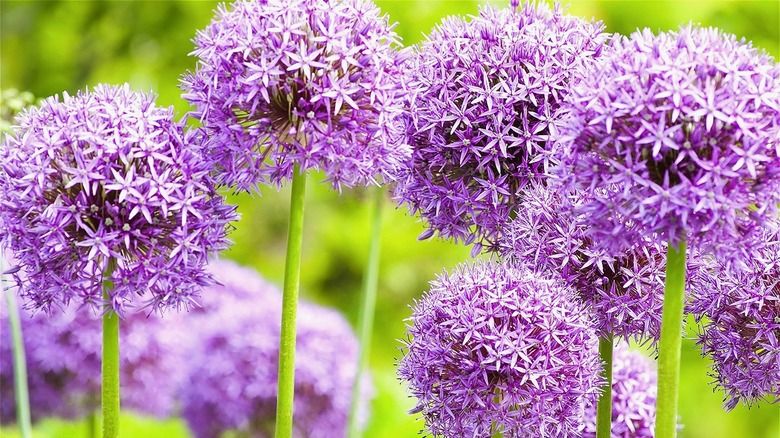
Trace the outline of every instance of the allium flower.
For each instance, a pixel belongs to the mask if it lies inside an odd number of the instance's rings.
[[[475,253],[479,252],[481,241],[494,242],[500,238],[499,229],[511,216],[518,203],[518,197],[528,182],[543,179],[548,166],[551,145],[561,120],[558,114],[571,85],[599,56],[606,37],[602,32],[603,26],[563,14],[557,6],[553,12],[544,4],[527,3],[519,10],[482,7],[478,15],[466,21],[458,17],[449,17],[434,29],[409,62],[407,130],[413,149],[412,161],[399,179],[395,194],[397,200],[408,205],[412,214],[419,213],[430,229],[419,237],[426,238],[437,232],[443,237],[470,244],[476,240]]]
[[[87,307],[76,307],[75,303],[49,316],[39,312],[33,315],[27,310],[20,310],[24,346],[26,355],[32,421],[48,417],[80,418],[100,410],[101,381],[102,324],[100,316]],[[180,369],[183,360],[178,348],[185,336],[184,332],[165,319],[135,313],[120,321],[120,359],[121,403],[123,407],[136,412],[162,417],[170,416],[175,405],[176,393],[182,380]],[[0,418],[2,424],[16,422],[13,374],[11,333],[8,329],[7,307],[3,299],[0,315]]]
[[[15,89],[8,89],[0,91],[0,134],[6,132],[12,131],[12,123],[14,116],[18,113],[25,107],[31,105],[35,102],[35,97],[30,92],[24,91],[21,92]]]
[[[211,271],[225,285],[215,286],[204,297],[204,307],[188,317],[187,322],[198,335],[198,342],[193,344],[189,356],[188,383],[184,385],[181,396],[183,415],[197,438],[215,437],[232,429],[252,437],[271,437],[274,429],[281,311],[281,293],[251,270],[226,262],[212,263]],[[299,308],[297,333],[293,435],[297,437],[332,438],[345,436],[352,397],[352,386],[357,367],[358,343],[348,323],[337,312],[303,302]],[[366,407],[372,390],[366,389],[361,401]]]
[[[762,237],[765,243],[761,246],[753,249],[751,257],[743,260],[746,266],[741,270],[725,268],[723,263],[714,262],[710,272],[701,271],[702,287],[697,290],[689,310],[694,313],[701,324],[698,343],[702,348],[703,355],[711,357],[715,383],[725,391],[725,408],[731,410],[740,402],[749,405],[763,399],[780,402],[780,232],[776,228],[763,230]]]
[[[61,102],[56,96],[44,100],[39,107],[26,109],[17,118],[18,127],[0,145],[0,243],[10,248],[17,259],[16,276],[20,294],[31,301],[33,307],[47,310],[74,300],[79,304],[102,302],[101,278],[113,259],[117,264],[110,277],[115,285],[110,298],[112,309],[121,313],[128,303],[144,298],[155,309],[189,305],[202,286],[212,281],[202,270],[208,254],[226,248],[226,225],[237,216],[216,192],[207,176],[212,167],[189,147],[197,140],[194,131],[183,132],[183,124],[174,122],[172,108],[155,107],[153,96],[131,91],[128,86],[99,85],[91,92],[80,92],[75,97],[64,93]]]
[[[195,37],[196,50],[191,53],[199,58],[197,70],[182,77],[183,97],[197,107],[194,114],[208,131],[210,140],[205,149],[217,164],[219,182],[244,190],[254,189],[258,183],[280,184],[291,178],[294,164],[300,164],[303,169],[323,169],[335,188],[378,182],[377,178],[391,179],[410,152],[403,140],[403,127],[397,117],[402,110],[403,91],[399,79],[403,57],[397,50],[399,38],[371,0],[268,0],[264,1],[237,1],[230,7],[220,6],[215,19]]]
[[[611,256],[597,246],[588,235],[588,227],[581,218],[572,213],[572,209],[586,202],[588,198],[577,192],[563,194],[533,183],[520,198],[522,206],[503,232],[504,238],[495,249],[507,260],[530,264],[540,273],[558,272],[593,312],[596,321],[597,333],[601,338],[610,335],[627,339],[632,338],[640,342],[647,340],[656,343],[660,335],[666,261],[666,244],[645,239],[615,256]],[[688,261],[688,275],[696,269],[696,261]]]
[[[706,251],[712,250],[725,254],[765,218],[778,214],[777,204],[780,200],[780,67],[772,58],[743,41],[712,28],[706,29],[687,26],[678,31],[655,35],[645,30],[617,40],[600,67],[572,89],[570,117],[562,129],[562,177],[569,183],[586,190],[592,198],[579,210],[590,217],[593,239],[615,250],[631,245],[643,236],[676,244],[684,240]]]
[[[537,436],[554,437],[579,436],[582,426],[585,403],[595,403],[599,391],[601,363],[590,315],[568,287],[554,281],[542,279],[524,268],[512,268],[492,262],[477,261],[473,264],[460,266],[450,274],[444,274],[431,283],[431,290],[414,306],[408,329],[405,353],[399,364],[398,377],[408,383],[410,393],[419,400],[412,412],[421,413],[431,434],[446,437],[488,437],[500,430],[507,437]]]
[[[611,436],[621,438],[654,437],[657,371],[653,363],[639,352],[629,350],[626,344],[618,344],[614,350],[612,372],[612,413]],[[584,438],[596,438],[596,405],[591,405],[587,407]]]

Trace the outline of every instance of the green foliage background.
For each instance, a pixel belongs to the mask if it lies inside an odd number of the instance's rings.
[[[26,90],[41,98],[64,91],[71,93],[99,83],[130,83],[135,89],[156,91],[159,104],[174,105],[181,115],[189,110],[176,85],[180,74],[195,66],[190,39],[211,20],[217,1],[1,1],[0,6],[0,88]],[[441,272],[469,259],[468,249],[441,241],[419,242],[414,238],[424,230],[421,224],[388,201],[384,221],[378,307],[371,363],[377,393],[367,437],[415,437],[423,425],[405,412],[413,405],[396,379],[394,367],[409,305],[427,289],[427,282]],[[307,197],[302,285],[302,297],[341,309],[353,325],[356,321],[361,274],[368,251],[369,211],[365,190],[348,191],[338,196],[316,175],[311,178]],[[582,1],[573,1],[568,12],[605,21],[608,31],[626,34],[643,27],[668,31],[689,22],[718,27],[751,41],[777,58],[780,54],[780,3],[776,1]],[[778,406],[765,404],[749,409],[742,406],[727,414],[721,409],[722,393],[713,391],[707,372],[708,363],[700,358],[692,341],[684,341],[681,400],[682,437],[693,438],[778,438]],[[236,245],[224,256],[255,267],[270,280],[281,285],[289,192],[266,188],[261,196],[231,195],[243,216],[232,236]],[[478,1],[380,0],[378,4],[398,25],[396,29],[407,45],[417,43],[444,15],[476,13]],[[187,437],[186,425],[179,420],[157,421],[125,414],[122,435],[133,437]],[[65,437],[86,436],[86,424],[48,420],[35,427],[37,437]],[[2,435],[17,436],[15,430],[6,428]]]

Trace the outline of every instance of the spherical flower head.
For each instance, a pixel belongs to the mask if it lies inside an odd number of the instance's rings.
[[[727,269],[723,261],[712,261],[711,270],[699,272],[702,287],[698,288],[689,309],[696,317],[700,324],[698,343],[702,349],[702,354],[710,357],[716,385],[725,390],[725,409],[730,410],[741,402],[749,406],[761,400],[780,401],[780,232],[776,221],[760,233],[765,244],[753,249],[752,256],[744,260],[743,269]]]
[[[397,202],[407,204],[412,214],[419,213],[429,228],[420,238],[427,238],[438,232],[440,236],[469,244],[476,241],[475,252],[479,252],[482,240],[492,243],[500,239],[499,228],[510,218],[518,204],[518,196],[530,181],[542,180],[549,164],[550,152],[561,119],[558,114],[570,87],[588,68],[600,54],[606,38],[601,23],[590,23],[562,13],[557,6],[552,11],[543,3],[525,3],[520,10],[482,7],[478,15],[467,20],[457,17],[448,17],[433,30],[408,63],[406,128],[413,150],[412,159],[399,179],[395,192]]]
[[[715,29],[686,26],[675,32],[655,34],[646,30],[616,40],[600,67],[573,88],[570,95],[572,107],[562,130],[562,167],[557,173],[569,184],[587,191],[593,198],[580,209],[591,218],[593,239],[614,250],[629,246],[642,237],[672,242],[675,246],[686,240],[704,250],[725,254],[744,244],[746,235],[766,218],[777,215],[777,205],[780,200],[780,68],[772,58],[743,41]]]
[[[419,400],[412,413],[421,413],[429,432],[436,437],[492,436],[498,430],[508,437],[530,436],[565,437],[580,435],[585,402],[595,403],[602,380],[600,374],[602,363],[598,356],[597,340],[589,313],[569,288],[558,282],[542,279],[527,268],[514,268],[492,262],[478,261],[472,264],[465,264],[431,282],[431,289],[414,306],[407,330],[408,338],[398,371],[399,378],[408,383],[409,392]]]
[[[41,312],[32,313],[24,309],[19,309],[26,359],[32,421],[50,417],[73,419],[89,416],[100,409],[101,387],[102,325],[100,316],[87,307],[77,307],[74,303],[60,311],[48,316]],[[183,379],[180,370],[183,359],[178,347],[185,338],[184,332],[166,319],[135,313],[120,321],[120,375],[122,408],[136,412],[161,418],[170,416],[176,404],[176,393]],[[0,308],[0,419],[3,424],[16,422],[11,334],[8,328],[8,307],[3,299]]]
[[[398,116],[403,109],[403,88],[399,79],[404,55],[398,51],[399,39],[388,20],[370,0],[268,0],[264,1],[237,1],[229,7],[220,6],[214,20],[194,38],[196,49],[191,53],[199,58],[197,70],[182,77],[183,97],[196,107],[193,115],[201,120],[211,139],[203,149],[216,162],[218,182],[243,190],[251,190],[264,183],[279,185],[292,177],[294,165],[299,164],[302,169],[323,169],[335,188],[392,180],[401,164],[411,152],[404,142],[403,126]]]
[[[129,86],[98,85],[92,92],[80,92],[75,96],[51,97],[21,113],[14,131],[0,145],[0,243],[12,249],[18,261],[14,269],[20,293],[36,308],[49,309],[75,301],[79,304],[102,303],[102,278],[108,270],[114,287],[110,295],[110,307],[121,314],[128,304],[135,305],[140,300],[157,310],[187,306],[210,279],[203,269],[208,254],[226,248],[227,224],[238,216],[215,191],[208,175],[211,166],[190,147],[198,135],[195,131],[183,132],[183,124],[174,122],[173,109],[154,106],[154,96],[131,91]]]
[[[589,199],[581,192],[561,192],[533,183],[519,199],[523,207],[518,209],[515,218],[504,228],[502,241],[494,248],[504,259],[513,263],[526,263],[542,274],[557,273],[574,289],[579,297],[593,312],[599,337],[615,336],[628,340],[657,342],[660,336],[666,262],[666,243],[644,239],[614,255],[608,254],[595,243],[588,234],[587,220],[574,212]],[[700,265],[694,256],[687,261],[687,273],[690,278]],[[690,289],[693,283],[685,282]]]
[[[198,336],[198,341],[189,346],[188,379],[181,392],[182,414],[196,438],[211,438],[231,430],[254,437],[272,437],[274,432],[281,312],[281,294],[277,288],[267,283],[253,271],[228,262],[214,262],[210,269],[223,285],[214,286],[204,297],[204,305],[185,320]],[[358,344],[349,324],[337,312],[301,301],[298,313],[293,437],[345,437],[352,398],[352,387],[357,369]],[[367,376],[360,402],[365,411],[372,392]]]
[[[655,419],[655,409],[657,394],[657,371],[654,363],[639,352],[630,350],[626,344],[620,343],[614,349],[612,367],[612,414],[611,437],[625,438],[654,437]],[[583,438],[596,438],[596,405],[589,405],[586,412],[586,425]]]

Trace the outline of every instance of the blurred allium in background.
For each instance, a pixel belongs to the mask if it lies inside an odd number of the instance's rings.
[[[200,120],[210,137],[203,150],[219,165],[216,175],[220,183],[250,191],[265,183],[279,185],[291,178],[294,164],[299,163],[303,169],[323,169],[335,188],[380,182],[384,179],[392,179],[402,162],[408,157],[409,149],[403,142],[403,125],[397,118],[402,110],[401,66],[404,57],[398,50],[400,42],[384,14],[369,0],[348,0],[333,2],[318,0],[271,0],[267,1],[238,1],[228,7],[221,4],[214,20],[196,36],[194,54],[199,59],[196,71],[182,77],[183,97],[196,107],[193,116]]]
[[[555,191],[538,184],[532,184],[519,199],[523,208],[517,208],[516,217],[505,227],[504,237],[496,249],[505,260],[528,263],[541,273],[558,272],[593,312],[598,336],[605,338],[611,335],[628,340],[657,342],[660,336],[666,259],[666,244],[646,239],[623,251],[615,257],[609,256],[588,237],[587,226],[572,210],[588,200],[580,192],[565,193]],[[695,268],[695,263],[689,262],[689,273]]]
[[[407,382],[409,391],[418,401],[412,412],[421,414],[430,433],[436,436],[451,437],[477,436],[488,437],[500,430],[506,437],[533,436],[577,436],[582,431],[585,403],[595,403],[601,382],[598,344],[590,314],[575,296],[571,289],[556,281],[541,279],[527,268],[512,268],[492,262],[478,261],[472,264],[465,264],[431,282],[431,289],[414,305],[408,328],[408,337],[398,371],[400,379]]]
[[[172,108],[155,107],[154,96],[133,91],[127,86],[97,85],[93,91],[47,98],[37,107],[28,108],[16,117],[17,128],[0,143],[0,243],[13,251],[16,258],[15,276],[20,294],[33,307],[49,311],[73,301],[77,305],[102,303],[101,278],[111,259],[116,260],[116,267],[111,276],[114,284],[110,306],[121,315],[127,306],[148,305],[157,310],[190,306],[202,286],[212,282],[203,269],[209,254],[227,247],[226,233],[229,222],[237,218],[233,207],[225,204],[207,176],[211,166],[190,147],[199,135],[193,131],[183,132],[183,124],[174,122]]]
[[[47,417],[79,418],[91,415],[99,410],[101,393],[101,350],[102,328],[101,317],[88,307],[77,307],[75,303],[49,316],[39,311],[34,314],[20,308],[21,324],[27,360],[32,421]],[[182,357],[180,347],[186,334],[166,318],[135,313],[120,321],[120,358],[121,402],[123,409],[160,417],[172,416],[176,401],[177,391],[184,378],[181,372]],[[4,424],[16,422],[11,343],[6,301],[2,300],[0,316],[0,420]]]
[[[740,402],[750,406],[763,399],[776,402],[780,401],[780,230],[766,228],[761,235],[764,244],[752,249],[750,257],[743,259],[744,269],[726,269],[723,263],[713,262],[710,271],[701,271],[699,276],[703,286],[695,295],[689,309],[700,323],[698,341],[704,355],[710,357],[716,385],[725,391],[725,408],[730,411]]]
[[[645,437],[650,438],[654,436],[657,373],[654,363],[638,351],[630,351],[627,344],[621,343],[615,346],[613,358],[612,407],[612,417],[611,436],[621,438],[632,438]],[[587,407],[586,420],[586,427],[582,437],[587,438],[596,438],[596,405],[591,405]]]
[[[571,91],[572,110],[562,130],[563,146],[561,177],[568,183],[587,191],[589,198],[579,209],[594,226],[588,232],[594,240],[615,251],[634,245],[646,238],[676,243],[685,240],[705,251],[713,250],[725,255],[750,244],[746,236],[765,219],[777,215],[780,193],[780,66],[769,56],[744,41],[715,29],[686,26],[677,31],[655,35],[647,29],[615,40],[608,58]]]
[[[186,322],[197,339],[189,348],[187,363],[188,381],[183,387],[181,396],[183,415],[197,438],[212,438],[230,430],[256,437],[271,437],[274,429],[281,311],[281,294],[277,288],[267,283],[253,271],[228,262],[213,262],[209,269],[223,285],[211,287],[204,296],[204,306],[188,317]],[[337,312],[301,301],[298,314],[295,381],[294,437],[339,438],[345,436],[352,397],[352,387],[357,367],[358,343],[348,323]],[[367,380],[361,401],[365,418],[372,390]]]
[[[414,150],[411,163],[399,180],[395,193],[398,202],[407,204],[412,214],[418,213],[430,228],[420,238],[427,238],[437,232],[443,237],[469,244],[476,241],[475,253],[479,251],[481,242],[494,243],[499,239],[501,226],[511,217],[524,187],[531,181],[542,180],[549,163],[552,144],[561,121],[560,111],[570,87],[594,62],[601,53],[606,37],[601,23],[589,23],[543,4],[525,3],[520,11],[483,6],[478,14],[467,21],[459,17],[448,17],[431,32],[407,64],[409,93],[406,120],[407,135]]]

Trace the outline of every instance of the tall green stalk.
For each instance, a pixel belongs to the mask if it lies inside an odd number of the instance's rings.
[[[88,438],[96,438],[97,434],[96,431],[98,423],[98,416],[96,411],[92,411],[88,416],[86,420],[87,433],[86,436]]]
[[[680,376],[681,340],[681,331],[683,318],[686,260],[686,242],[682,241],[676,249],[670,242],[667,252],[666,279],[665,285],[661,332],[659,344],[658,385],[655,438],[672,438],[676,436],[677,425],[678,392]]]
[[[297,163],[294,168],[294,173],[292,183],[290,213],[284,280],[278,378],[277,405],[275,432],[275,438],[291,438],[293,420],[295,347],[296,343],[296,319],[300,280],[300,268],[302,244],[304,205],[306,182],[306,173],[301,171],[300,167]]]
[[[103,438],[115,438],[119,436],[120,393],[119,370],[119,317],[112,309],[107,303],[103,318],[103,342],[102,365],[102,396],[101,400],[102,412],[102,422]],[[110,293],[113,289],[113,282],[109,279],[116,267],[116,260],[110,257],[103,279],[103,295],[105,300],[110,303]]]
[[[26,362],[26,358],[22,335],[19,311],[16,302],[14,293],[10,288],[6,291],[2,275],[5,270],[2,254],[0,254],[0,290],[5,290],[5,295],[8,309],[8,317],[10,328],[12,346],[14,382],[17,420],[18,426],[20,433],[23,438],[30,438],[32,434]]]
[[[597,430],[597,438],[611,438],[612,404],[612,374],[613,352],[613,337],[610,333],[606,338],[599,338],[599,350],[600,356],[605,365],[604,375],[606,382],[604,389],[598,401],[596,426]]]
[[[359,330],[360,348],[357,371],[353,385],[352,400],[349,425],[349,438],[357,438],[361,435],[358,414],[362,389],[362,378],[368,366],[376,302],[379,268],[381,240],[382,210],[384,202],[384,191],[381,187],[374,190],[374,203],[373,207],[371,236],[368,259],[363,284],[358,326]]]

